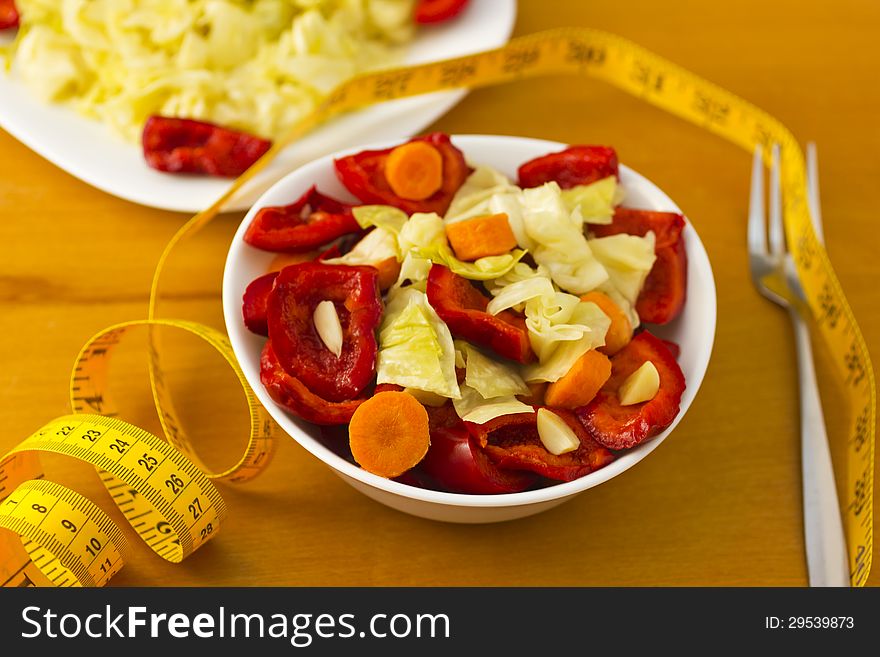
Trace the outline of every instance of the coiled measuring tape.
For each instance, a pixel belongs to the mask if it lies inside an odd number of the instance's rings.
[[[7,584],[102,585],[120,568],[127,547],[122,533],[104,512],[74,491],[42,479],[38,458],[40,451],[65,454],[94,465],[124,516],[148,546],[169,561],[180,561],[217,534],[225,513],[222,499],[210,480],[242,481],[260,474],[273,453],[273,425],[246,382],[225,337],[216,330],[190,322],[157,318],[163,267],[172,249],[213,219],[228,200],[270,162],[279,151],[334,115],[385,101],[447,89],[474,88],[550,74],[582,75],[602,80],[751,151],[761,146],[768,164],[771,144],[780,144],[785,231],[809,306],[845,390],[850,420],[847,446],[845,520],[852,585],[863,586],[871,568],[873,524],[873,480],[876,403],[874,375],[865,343],[825,251],[815,235],[809,215],[803,154],[794,136],[778,120],[744,100],[625,39],[598,30],[570,28],[521,37],[496,50],[413,67],[362,75],[338,87],[316,110],[290,130],[213,205],[192,218],[172,239],[160,258],[152,284],[148,319],[107,328],[89,341],[80,354],[71,381],[72,407],[78,414],[53,420],[6,455],[0,465],[0,532],[0,582]],[[235,467],[220,473],[211,473],[199,460],[180,423],[163,380],[159,344],[155,329],[162,326],[188,331],[208,341],[234,369],[245,392],[251,415],[251,433],[246,453]],[[106,398],[107,361],[112,348],[130,331],[144,326],[151,333],[150,370],[154,399],[168,443],[114,417],[114,410]]]

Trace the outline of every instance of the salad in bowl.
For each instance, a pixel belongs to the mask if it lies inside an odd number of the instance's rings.
[[[691,291],[686,233],[692,230],[680,212],[630,207],[627,179],[638,175],[619,165],[614,149],[603,146],[562,146],[537,151],[538,140],[518,140],[530,156],[512,161],[501,156],[480,158],[467,140],[511,140],[503,137],[455,137],[436,133],[387,147],[344,154],[314,163],[323,170],[310,181],[304,169],[293,172],[300,188],[287,197],[285,180],[258,202],[245,219],[227,262],[224,300],[232,342],[249,378],[258,377],[257,391],[275,417],[283,416],[305,431],[297,439],[365,492],[412,513],[447,519],[502,519],[483,515],[461,518],[412,508],[395,497],[462,506],[517,508],[503,517],[526,515],[608,478],[642,458],[674,426],[702,379],[714,330],[714,289],[711,285],[711,318],[701,327],[710,333],[689,356],[689,343],[674,340]],[[248,270],[262,262],[260,275],[242,283],[239,257],[244,249],[250,254]],[[709,269],[702,246],[698,246],[699,269]],[[259,350],[258,365],[239,352]]]

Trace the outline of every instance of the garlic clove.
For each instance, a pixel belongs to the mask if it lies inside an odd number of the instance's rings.
[[[328,350],[332,352],[337,358],[341,356],[343,343],[343,333],[339,317],[333,302],[326,299],[318,304],[313,314],[313,320],[317,333]]]
[[[652,400],[659,390],[660,384],[659,374],[652,361],[647,361],[630,375],[619,388],[618,393],[620,404],[624,406],[632,405]]]
[[[557,456],[563,454],[574,451],[580,447],[580,441],[572,428],[559,416],[546,408],[540,408],[537,413],[537,428],[540,440],[548,452]]]

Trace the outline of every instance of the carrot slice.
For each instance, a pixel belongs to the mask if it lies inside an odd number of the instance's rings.
[[[544,400],[547,406],[569,409],[577,408],[589,404],[610,377],[611,373],[611,362],[607,356],[595,350],[590,350],[575,362],[570,371],[561,378],[547,387]]]
[[[361,404],[352,416],[349,428],[349,444],[354,459],[363,469],[383,477],[390,478],[398,476],[412,468],[424,458],[430,445],[430,437],[428,415],[424,407],[413,397],[405,392],[385,391],[375,395]]]
[[[380,290],[387,291],[397,280],[399,276],[401,268],[401,263],[399,263],[395,257],[391,257],[372,265],[378,270],[378,283]]]
[[[580,300],[595,303],[611,320],[611,324],[606,335],[604,347],[599,348],[600,351],[610,356],[615,354],[631,341],[633,333],[633,328],[628,317],[618,305],[602,292],[592,291],[582,296]]]
[[[501,255],[506,253],[517,246],[517,242],[510,226],[507,213],[481,216],[445,225],[448,240],[456,255],[460,260],[471,261],[483,257]]]
[[[413,141],[394,148],[388,155],[384,168],[385,177],[393,192],[399,197],[409,200],[424,200],[436,193],[443,185],[443,160],[441,154],[435,147],[424,141]]]

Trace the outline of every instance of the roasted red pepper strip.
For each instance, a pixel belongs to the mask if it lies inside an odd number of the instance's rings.
[[[469,170],[462,153],[452,144],[448,135],[441,133],[433,133],[422,137],[415,138],[409,141],[422,141],[432,145],[438,150],[442,158],[443,181],[440,190],[424,200],[419,201],[404,199],[394,193],[385,177],[384,171],[387,158],[393,148],[375,151],[365,151],[335,160],[336,175],[345,187],[361,201],[370,204],[382,204],[396,207],[410,214],[418,212],[435,212],[442,215],[446,212],[453,197],[469,175]]]
[[[0,0],[0,30],[10,29],[18,27],[20,22],[20,17],[15,4],[14,0]]]
[[[466,423],[469,432],[480,443],[491,460],[500,468],[530,471],[550,479],[565,481],[571,481],[603,467],[615,459],[614,454],[591,438],[572,411],[552,408],[550,410],[564,420],[574,430],[582,445],[575,451],[560,455],[553,455],[543,446],[538,433],[535,412],[501,416],[481,425]]]
[[[669,340],[661,339],[662,342],[667,348],[676,360],[678,360],[681,351],[680,346],[676,343]]]
[[[295,254],[281,254],[270,266],[270,272],[256,279],[247,287],[243,296],[243,316],[246,327],[253,332],[261,335],[268,336],[267,314],[268,306],[268,298],[278,273],[287,266],[304,262],[322,261],[340,256],[344,254],[336,243],[318,255],[316,252]],[[287,258],[291,258],[290,262],[283,262]]]
[[[152,116],[146,122],[142,137],[142,143],[144,158],[150,167],[165,172],[202,174],[233,178],[239,176],[269,150],[271,142],[256,136],[215,125],[210,123],[187,119]]]
[[[377,270],[371,267],[354,267],[310,262],[291,265],[280,271],[269,296],[267,314],[269,335],[284,370],[307,386],[315,394],[328,400],[338,402],[354,398],[364,390],[374,377],[377,351],[376,331],[382,311]],[[319,303],[326,300],[333,301],[344,333],[342,352],[338,358],[324,344],[317,332],[313,319],[315,309]]]
[[[643,236],[649,231],[653,231],[655,235],[655,246],[659,249],[673,246],[682,240],[682,235],[685,225],[684,217],[679,213],[642,210],[618,207],[615,211],[612,223],[605,225],[591,225],[590,228],[596,236],[601,237],[622,233]]]
[[[254,333],[268,337],[267,313],[268,299],[278,272],[271,272],[257,278],[248,285],[243,296],[243,303],[242,307],[244,322],[247,328]]]
[[[519,492],[525,490],[535,483],[535,478],[528,473],[501,470],[492,463],[474,438],[470,436],[464,424],[457,416],[451,404],[438,408],[426,407],[428,412],[431,444],[427,454],[418,467],[444,489],[450,492],[474,494],[498,494]]]
[[[417,24],[433,24],[446,21],[460,14],[467,5],[469,0],[420,0],[415,9],[414,19]]]
[[[525,188],[537,187],[551,181],[557,182],[562,189],[567,189],[580,185],[586,185],[612,175],[619,178],[618,158],[613,148],[602,146],[572,146],[560,152],[548,154],[529,161],[520,166],[518,170],[519,186]]]
[[[491,349],[500,356],[525,364],[534,358],[524,319],[510,311],[503,311],[493,316],[485,311],[490,299],[484,295],[466,279],[454,273],[443,265],[433,264],[427,282],[427,295],[429,302],[442,320],[446,323],[452,334],[476,345]]]
[[[682,215],[675,213],[616,208],[612,224],[591,226],[591,230],[599,237],[622,233],[644,236],[648,231],[653,231],[656,239],[655,250],[657,258],[638,298],[636,308],[641,320],[648,323],[664,324],[678,316],[685,302],[687,279],[687,260],[683,236],[685,221]]]
[[[662,248],[656,252],[657,258],[637,300],[636,309],[642,321],[655,324],[665,324],[676,318],[682,310],[686,299],[687,261],[684,242],[680,240],[675,246]]]
[[[674,356],[664,342],[645,330],[638,335],[623,349],[612,357],[612,374],[606,384],[589,404],[576,410],[577,415],[591,436],[599,443],[611,449],[619,450],[633,447],[658,434],[671,424],[679,412],[681,396],[686,387],[684,376]],[[627,377],[647,361],[651,361],[659,373],[660,387],[654,398],[647,402],[625,406],[619,405],[618,390]]]
[[[405,391],[403,387],[396,384],[388,383],[383,383],[375,386],[374,390],[374,394],[377,394],[381,392],[392,391],[398,392]]]
[[[286,372],[282,366],[274,350],[271,339],[264,346],[261,356],[261,381],[272,398],[277,402],[302,419],[320,425],[330,425],[347,424],[357,408],[369,396],[338,402],[329,401],[312,392],[304,383]]]
[[[271,251],[302,252],[308,251],[328,243],[346,234],[362,231],[352,213],[352,206],[322,194],[313,186],[295,202],[286,206],[260,208],[245,233],[244,240],[249,244],[258,248]]]

